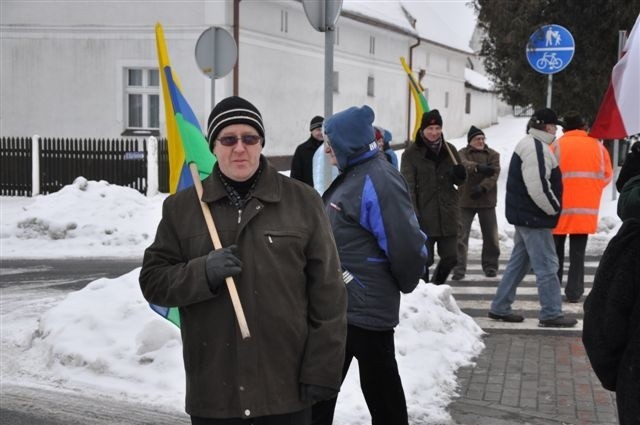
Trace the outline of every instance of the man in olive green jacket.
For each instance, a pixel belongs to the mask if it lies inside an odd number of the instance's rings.
[[[457,264],[457,239],[459,212],[457,187],[465,181],[466,173],[455,146],[445,141],[442,135],[442,119],[438,111],[434,109],[423,115],[420,128],[415,141],[402,153],[401,172],[407,181],[414,207],[421,229],[427,236],[426,244],[428,252],[427,268],[434,263],[434,247],[437,242],[440,260],[433,274],[432,282],[438,285],[444,283],[452,269]]]
[[[223,248],[214,250],[195,189],[190,187],[167,198],[154,242],[145,252],[140,278],[142,292],[148,301],[159,306],[179,306],[186,378],[186,409],[194,424],[229,424],[229,420],[256,419],[265,424],[310,424],[313,402],[335,396],[340,388],[346,336],[346,293],[332,231],[320,196],[308,185],[279,174],[261,154],[264,141],[264,129],[260,113],[250,102],[238,97],[230,97],[218,103],[209,116],[208,140],[217,160],[211,175],[203,181],[203,200],[211,209]],[[229,293],[224,283],[227,276],[234,277],[251,336],[244,340],[240,334]]]

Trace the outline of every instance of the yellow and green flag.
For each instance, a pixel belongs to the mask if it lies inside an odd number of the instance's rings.
[[[207,178],[212,171],[216,159],[210,150],[196,117],[192,109],[182,94],[177,77],[173,73],[170,65],[162,26],[158,22],[155,28],[158,57],[163,96],[165,108],[169,156],[170,194],[194,185],[189,168],[190,163],[196,163],[201,179]],[[153,310],[180,328],[180,315],[177,307],[166,307],[150,304]]]
[[[415,78],[404,57],[400,57],[400,61],[409,78],[409,84],[415,107],[416,112],[415,115],[415,121],[414,128],[411,139],[414,140],[419,130],[423,113],[430,111],[426,98],[424,96],[424,90],[419,81]]]

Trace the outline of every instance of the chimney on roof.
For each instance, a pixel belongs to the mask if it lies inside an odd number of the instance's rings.
[[[402,5],[401,4],[401,8],[404,14],[411,26],[411,27],[415,29],[416,21],[417,21],[415,17]]]

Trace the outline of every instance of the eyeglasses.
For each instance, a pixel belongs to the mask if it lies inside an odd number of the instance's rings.
[[[261,142],[262,138],[258,135],[245,135],[239,136],[232,135],[228,136],[224,136],[217,139],[223,146],[230,147],[235,146],[238,141],[242,141],[244,145],[252,146],[257,144]]]

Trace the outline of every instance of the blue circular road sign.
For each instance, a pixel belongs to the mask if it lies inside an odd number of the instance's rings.
[[[569,64],[573,57],[575,49],[574,39],[571,33],[565,28],[559,25],[553,24],[542,26],[531,35],[526,47],[526,54],[529,64],[538,72],[545,74],[553,74],[562,70]]]

